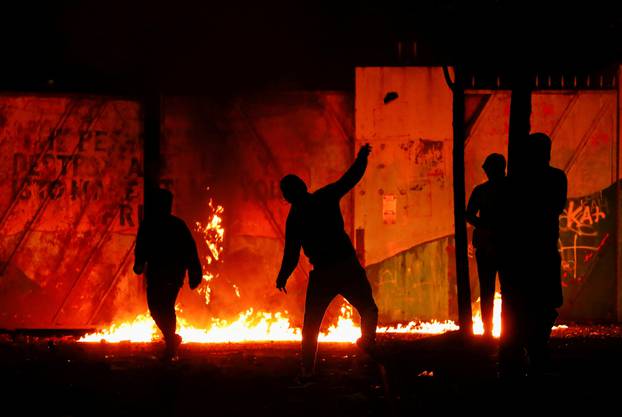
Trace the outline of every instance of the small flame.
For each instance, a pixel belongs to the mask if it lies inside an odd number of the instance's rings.
[[[502,300],[500,292],[495,292],[494,296],[493,307],[493,325],[492,334],[495,338],[499,338],[501,333],[501,318]],[[476,302],[475,311],[473,315],[473,333],[477,335],[484,335],[484,329],[481,312],[481,300],[479,297]]]
[[[495,292],[493,306],[493,327],[492,334],[495,338],[499,338],[501,333],[502,327],[501,315],[502,309],[502,296],[499,292]],[[476,302],[475,311],[473,315],[473,333],[477,335],[483,335],[484,331],[480,305],[481,305],[481,301],[479,297]],[[562,325],[553,326],[552,330],[556,331],[568,329],[568,325]]]
[[[224,211],[224,207],[214,204],[211,198],[208,203],[209,211],[209,221],[204,225],[198,221],[195,224],[195,231],[200,232],[206,245],[209,250],[209,254],[205,256],[205,264],[203,264],[203,281],[206,283],[198,289],[199,293],[203,295],[206,304],[210,304],[211,294],[211,289],[209,285],[210,281],[215,278],[215,275],[206,269],[206,265],[210,265],[214,262],[219,262],[223,251],[224,231],[222,224],[222,215]]]

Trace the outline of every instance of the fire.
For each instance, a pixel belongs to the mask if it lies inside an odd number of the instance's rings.
[[[196,327],[190,324],[178,306],[178,332],[182,337],[184,343],[233,343],[279,341],[301,341],[301,329],[291,325],[287,311],[275,312],[255,311],[251,308],[240,313],[236,320],[229,321],[213,317],[210,325],[203,327]],[[198,288],[203,297],[207,305],[210,301],[211,290],[209,285],[210,281],[218,276],[207,269],[215,263],[222,262],[224,231],[222,223],[223,207],[215,204],[209,199],[209,219],[207,223],[196,222],[195,231],[201,233],[209,252],[205,257],[203,276],[204,283]],[[138,316],[133,320],[111,325],[108,329],[85,335],[78,342],[104,342],[117,343],[122,341],[139,342],[150,342],[158,339],[162,336],[147,312]],[[319,342],[336,342],[353,343],[361,336],[360,327],[354,323],[352,308],[349,304],[343,304],[336,324],[319,335]],[[452,321],[413,322],[377,328],[378,334],[440,334],[450,331],[459,330],[459,326]],[[494,299],[493,336],[499,337],[501,330],[501,295],[497,292]],[[473,334],[483,334],[483,327],[481,314],[476,304],[473,320]],[[232,283],[236,296],[240,298],[240,288]]]
[[[291,325],[287,313],[255,312],[250,309],[239,315],[237,319],[230,322],[226,320],[214,319],[208,328],[200,328],[192,326],[182,317],[178,317],[178,333],[182,336],[184,343],[233,343],[279,341],[301,341],[301,329]],[[142,314],[131,321],[122,323],[118,325],[113,324],[110,328],[99,332],[88,334],[81,338],[79,342],[104,342],[117,343],[122,341],[139,342],[151,342],[160,338],[160,334],[153,321],[148,314]],[[351,305],[345,304],[341,308],[341,313],[336,324],[331,326],[319,335],[319,342],[338,342],[353,343],[360,337],[361,333],[360,327],[354,323],[352,317],[353,313]],[[404,333],[439,334],[453,330],[458,330],[458,326],[451,321],[441,322],[420,323],[412,322],[394,327],[378,327],[378,333]]]
[[[210,265],[221,260],[221,255],[223,251],[224,231],[222,224],[222,215],[224,211],[224,207],[214,204],[211,198],[208,204],[210,219],[205,225],[198,221],[195,224],[195,230],[201,234],[206,245],[209,250],[209,254],[205,256],[205,262],[203,265],[203,279],[205,284],[199,287],[198,292],[204,296],[205,303],[209,305],[211,294],[211,289],[209,285],[210,281],[216,276],[205,268]]]
[[[492,335],[497,338],[500,337],[501,331],[501,316],[502,300],[500,292],[495,292],[493,304],[493,326]],[[477,298],[475,312],[473,315],[473,333],[477,335],[483,335],[484,331],[483,323],[481,313],[480,302],[480,298]]]
[[[183,313],[178,308],[178,333],[182,336],[184,343],[231,343],[285,341],[301,341],[301,329],[291,325],[287,312],[256,312],[252,309],[242,312],[237,319],[230,321],[214,318],[209,328],[201,328],[190,325],[183,317]],[[114,324],[109,328],[100,332],[88,334],[80,339],[79,342],[102,342],[117,343],[123,341],[138,342],[149,342],[158,340],[161,336],[149,314],[141,314],[133,320],[119,324]],[[319,342],[334,342],[353,343],[361,336],[360,327],[354,323],[352,306],[344,304],[337,322],[319,335]],[[376,329],[379,334],[442,334],[446,332],[459,330],[459,326],[452,321],[413,322],[391,326],[380,326]],[[494,303],[493,326],[493,336],[498,338],[501,330],[501,295],[496,293]],[[473,318],[473,333],[482,335],[483,329],[480,311],[476,311]],[[565,325],[553,327],[553,330],[567,329]]]
[[[502,301],[502,297],[499,292],[495,292],[493,306],[493,327],[492,334],[495,338],[499,338],[501,333],[501,321]],[[480,306],[480,299],[477,298],[475,312],[473,315],[473,333],[476,335],[483,335],[484,332]],[[568,329],[568,325],[562,325],[553,326],[552,330],[556,331]]]

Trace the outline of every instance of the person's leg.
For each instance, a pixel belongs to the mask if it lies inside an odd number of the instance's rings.
[[[502,296],[503,303],[502,312],[502,328],[499,346],[499,371],[502,376],[517,376],[522,373],[523,365],[523,349],[521,341],[522,337],[522,332],[519,307],[514,299],[512,294],[506,291]]]
[[[365,346],[373,346],[375,342],[378,317],[378,309],[373,297],[372,290],[363,267],[356,261],[342,272],[347,276],[337,277],[343,279],[343,284],[340,293],[359,313],[361,317],[361,328],[362,336],[359,345],[365,348]]]
[[[524,340],[525,324],[523,295],[520,287],[516,284],[520,278],[520,274],[516,274],[516,270],[509,270],[509,273],[502,270],[500,276],[502,299],[501,320],[502,324],[500,341],[499,346],[499,371],[501,376],[506,377],[511,377],[522,376],[524,372]]]
[[[480,288],[480,301],[482,321],[485,335],[492,336],[493,324],[494,296],[498,260],[494,258],[493,253],[478,249],[476,253],[477,268]]]
[[[551,331],[558,314],[554,308],[540,305],[536,305],[530,311],[528,320],[527,343],[527,350],[529,358],[529,363],[530,373],[537,374],[545,371],[550,365],[550,359],[548,347]]]
[[[320,328],[325,312],[335,295],[328,284],[330,284],[330,280],[322,279],[322,276],[316,271],[311,271],[306,294],[304,317],[302,332],[302,361],[303,375],[308,376],[313,375],[315,371],[315,367],[317,348],[317,341]]]
[[[165,334],[166,322],[163,312],[162,305],[162,291],[160,287],[155,284],[147,284],[147,301],[148,307],[150,314],[156,325],[163,335]]]
[[[531,374],[543,372],[550,367],[550,361],[548,345],[552,328],[558,315],[555,307],[561,306],[563,299],[561,285],[561,259],[556,247],[543,251],[538,263],[539,267],[534,273],[534,282],[531,286],[529,294],[529,310],[527,331],[527,349],[529,357],[530,369]]]
[[[181,339],[176,334],[176,324],[175,303],[180,288],[176,286],[164,283],[166,284],[152,284],[147,286],[147,299],[150,312],[157,326],[161,331],[167,346],[169,353],[174,355]]]

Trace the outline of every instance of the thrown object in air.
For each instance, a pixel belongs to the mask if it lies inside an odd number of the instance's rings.
[[[385,105],[394,100],[398,98],[398,93],[394,91],[390,91],[385,95],[384,100],[383,99]]]

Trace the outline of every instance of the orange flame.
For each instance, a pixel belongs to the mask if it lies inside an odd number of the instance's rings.
[[[502,300],[500,292],[495,292],[493,306],[493,326],[492,335],[497,338],[500,337],[501,331],[501,316]],[[481,313],[480,303],[481,299],[479,297],[475,304],[473,318],[473,333],[477,335],[483,335],[484,331],[483,323]]]
[[[239,315],[237,319],[231,322],[219,319],[213,319],[210,328],[199,328],[189,325],[186,319],[178,317],[178,332],[182,337],[185,343],[234,343],[272,341],[301,341],[301,329],[291,325],[286,313],[256,312],[250,309]],[[153,321],[148,314],[144,314],[131,321],[113,325],[109,328],[100,332],[88,334],[81,338],[79,342],[104,342],[117,343],[122,341],[141,342],[149,342],[160,339],[160,335]],[[320,342],[340,342],[353,343],[360,337],[361,333],[360,327],[353,322],[352,315],[352,307],[345,303],[341,308],[341,313],[336,324],[329,327],[326,332],[322,332],[318,338]],[[378,333],[402,333],[439,334],[453,330],[458,330],[458,326],[451,321],[441,322],[420,323],[412,322],[394,327],[378,327]]]
[[[255,311],[251,308],[239,314],[237,319],[230,321],[214,318],[208,328],[200,328],[190,325],[178,306],[178,333],[182,336],[184,343],[234,343],[272,341],[301,341],[301,329],[291,325],[288,316],[288,312],[273,312]],[[215,262],[222,262],[224,231],[222,224],[223,207],[215,204],[209,199],[209,220],[205,225],[197,221],[195,230],[201,234],[209,250],[209,254],[205,256],[203,276],[204,283],[198,290],[204,297],[205,303],[209,305],[211,292],[209,282],[218,276],[206,269]],[[160,334],[149,314],[142,314],[130,321],[111,325],[108,329],[85,335],[78,342],[98,342],[103,341],[114,343],[123,341],[140,342],[150,342],[161,338]],[[360,327],[352,321],[352,307],[348,304],[343,304],[336,324],[329,327],[327,331],[319,335],[319,342],[355,342],[361,335]],[[452,320],[445,321],[417,322],[413,321],[395,326],[378,327],[377,332],[381,334],[439,334],[460,329]],[[493,335],[498,338],[501,331],[501,295],[496,292],[494,301]],[[473,321],[473,334],[483,334],[483,327],[479,303],[477,299]],[[240,298],[240,291],[237,285],[232,284],[236,296]]]
[[[211,294],[211,289],[209,285],[210,281],[216,277],[205,268],[215,262],[220,261],[223,250],[224,233],[225,231],[222,225],[222,215],[224,211],[223,207],[219,205],[215,206],[211,198],[208,204],[210,215],[210,220],[204,225],[198,221],[195,224],[195,231],[200,232],[209,250],[209,254],[205,256],[206,263],[203,264],[203,280],[205,284],[199,287],[198,292],[204,296],[205,303],[209,305]]]

